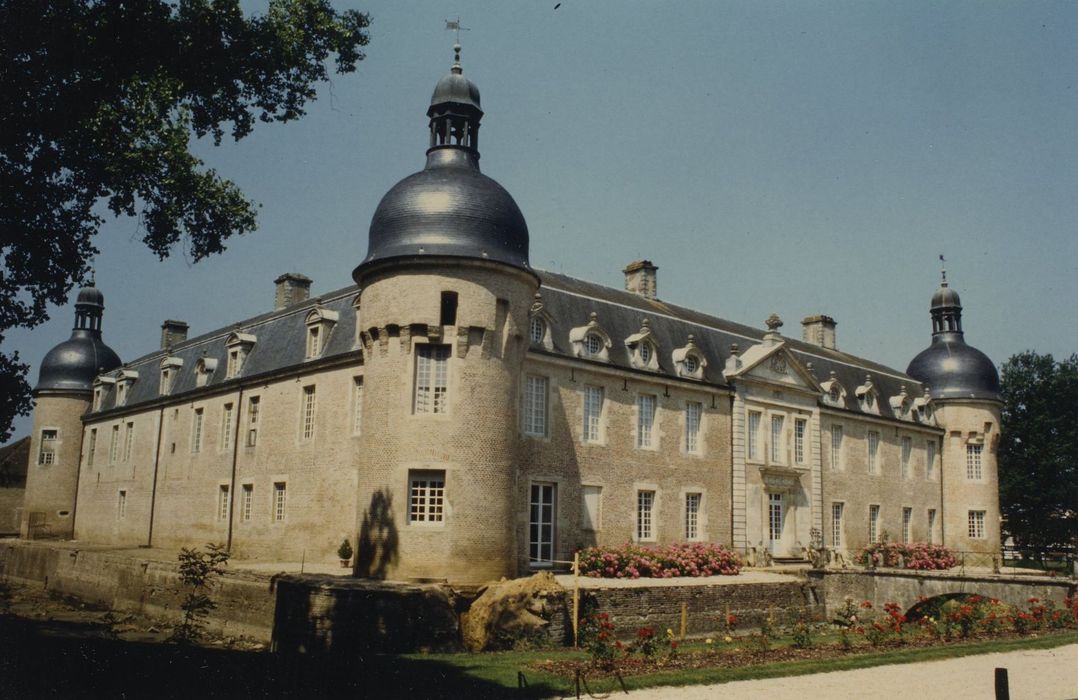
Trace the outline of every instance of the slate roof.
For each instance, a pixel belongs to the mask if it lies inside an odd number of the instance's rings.
[[[763,340],[765,329],[750,327],[675,305],[555,273],[541,271],[541,301],[549,321],[554,355],[573,357],[568,335],[571,328],[587,325],[591,312],[611,338],[609,365],[648,375],[676,378],[671,352],[686,345],[690,333],[706,361],[703,383],[714,386],[729,387],[722,373],[733,342],[738,344],[742,353]],[[259,377],[299,369],[304,365],[359,359],[352,300],[359,289],[354,285],[318,297],[322,307],[340,315],[322,355],[316,360],[305,360],[306,316],[316,305],[315,298],[180,342],[168,354],[184,361],[169,398],[208,392]],[[880,397],[880,418],[892,418],[887,401],[905,386],[911,399],[923,394],[923,385],[902,372],[837,350],[826,349],[794,338],[783,337],[787,347],[802,364],[810,363],[818,381],[827,381],[832,370],[847,393],[847,409],[860,413],[854,394],[856,387],[864,383],[868,373]],[[158,350],[126,364],[123,369],[138,371],[139,377],[129,390],[125,409],[159,400],[159,370],[166,351]],[[645,317],[649,320],[652,338],[658,345],[659,372],[632,369],[624,339],[638,332]],[[226,342],[232,332],[249,333],[257,338],[238,378],[226,379],[227,353]],[[217,367],[205,386],[196,388],[195,367],[201,357],[218,359]],[[108,388],[100,410],[113,409],[115,389]]]

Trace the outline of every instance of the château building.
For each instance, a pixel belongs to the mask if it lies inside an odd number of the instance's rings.
[[[372,217],[367,255],[353,272],[354,284],[311,298],[311,279],[293,272],[277,278],[273,310],[192,338],[184,322],[165,321],[158,349],[123,364],[102,340],[103,294],[91,287],[79,291],[73,336],[46,355],[38,381],[22,534],[128,546],[178,547],[220,540],[238,557],[333,561],[342,538],[355,544],[357,575],[475,583],[551,566],[586,545],[707,541],[794,558],[811,542],[850,552],[879,539],[940,542],[959,550],[994,552],[1000,539],[996,450],[999,438],[999,378],[991,360],[964,342],[959,297],[945,279],[931,300],[931,344],[903,372],[841,351],[832,317],[806,317],[799,338],[786,335],[774,314],[762,329],[746,326],[661,301],[655,265],[645,259],[625,266],[625,289],[614,289],[529,266],[529,227],[511,195],[479,168],[480,93],[463,72],[458,58],[432,93],[426,166],[389,190]]]

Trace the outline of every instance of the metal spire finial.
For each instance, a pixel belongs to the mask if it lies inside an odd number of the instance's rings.
[[[455,20],[445,20],[446,26],[446,30],[451,30],[456,32],[456,41],[454,45],[454,63],[453,68],[454,72],[461,72],[460,61],[460,54],[461,50],[460,39],[460,31],[470,31],[470,28],[461,27],[459,15]]]
[[[946,287],[948,286],[947,278],[946,277],[945,258],[943,254],[939,254],[939,259],[941,263],[941,278],[942,276],[941,286]]]

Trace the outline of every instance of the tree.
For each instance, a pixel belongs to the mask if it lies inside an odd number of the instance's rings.
[[[326,62],[333,53],[337,73],[353,72],[368,41],[368,16],[354,10],[336,12],[327,0],[271,0],[265,15],[245,17],[237,0],[0,0],[0,283],[0,344],[8,328],[36,326],[47,319],[47,303],[65,304],[73,286],[85,279],[96,250],[92,242],[107,209],[113,216],[137,216],[143,242],[162,259],[182,245],[193,262],[224,250],[227,238],[256,229],[255,204],[188,150],[191,136],[211,136],[218,146],[227,130],[236,141],[251,133],[256,122],[287,122],[305,115],[305,104],[316,97],[315,84],[328,79]],[[28,367],[15,354],[0,353],[0,443],[9,438],[12,419],[29,411]]]
[[[1006,530],[1018,544],[1043,547],[1078,543],[1078,354],[1058,363],[1052,356],[1027,351],[1010,358],[1002,367],[1002,436],[999,448],[1000,495]]]

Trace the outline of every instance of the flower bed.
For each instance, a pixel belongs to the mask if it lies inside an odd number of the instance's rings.
[[[658,546],[645,546],[628,543],[617,547],[589,547],[580,551],[580,574],[597,578],[653,578],[696,577],[720,575],[739,575],[741,562],[738,556],[721,545],[708,543],[682,543]]]
[[[949,569],[957,565],[957,560],[953,551],[943,545],[923,543],[908,543],[882,542],[868,545],[861,550],[858,560],[865,565],[896,567],[917,570],[942,570]]]

